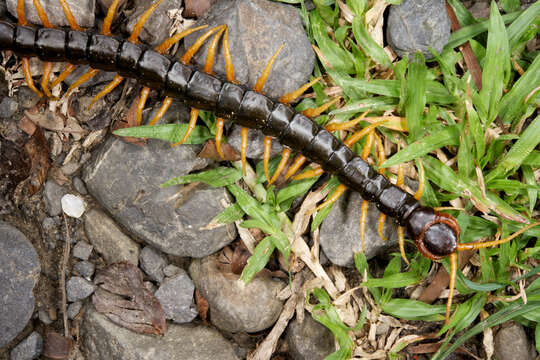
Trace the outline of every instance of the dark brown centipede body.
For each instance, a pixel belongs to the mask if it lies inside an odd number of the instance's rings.
[[[135,44],[118,38],[72,30],[20,26],[0,20],[0,50],[10,50],[25,56],[35,56],[48,61],[66,61],[76,64],[87,64],[96,69],[117,72],[123,76],[135,78],[146,86],[163,91],[169,96],[184,100],[188,105],[199,109],[213,111],[220,117],[231,120],[245,127],[260,129],[264,134],[278,139],[281,143],[302,154],[311,161],[319,163],[325,171],[336,175],[344,185],[361,194],[364,199],[374,202],[380,211],[395,219],[401,225],[406,227],[411,237],[416,240],[419,251],[426,257],[438,259],[455,252],[459,235],[459,228],[455,219],[448,215],[440,214],[430,208],[424,207],[412,196],[386,179],[329,132],[292,108],[255,91],[249,90],[242,86],[221,80],[194,67],[171,59],[143,45]]]

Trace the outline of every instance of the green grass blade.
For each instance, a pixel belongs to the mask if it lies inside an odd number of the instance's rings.
[[[407,299],[401,299],[391,299],[380,305],[383,311],[388,314],[402,319],[411,320],[439,321],[444,319],[444,316],[440,315],[445,313],[446,310],[444,305],[431,305],[420,301]]]
[[[239,205],[236,203],[226,208],[212,219],[211,223],[215,223],[228,225],[236,221],[241,219],[245,214]]]
[[[409,142],[414,141],[422,134],[421,132],[424,127],[424,108],[426,104],[426,82],[427,68],[425,64],[424,58],[421,53],[417,52],[409,65],[408,75],[406,87],[407,95],[405,103],[405,111],[407,119],[407,123],[409,132]]]
[[[526,32],[529,27],[540,15],[540,2],[537,1],[519,15],[517,19],[507,28],[508,37],[510,49],[513,50],[517,46],[522,35]]]
[[[242,178],[242,172],[233,168],[221,167],[194,174],[190,174],[174,178],[162,184],[161,187],[166,187],[174,185],[184,184],[194,182],[202,182],[213,187],[221,187],[233,184]]]
[[[525,165],[521,166],[523,177],[524,182],[530,185],[536,185],[537,183],[531,166]],[[533,210],[535,205],[538,198],[538,191],[533,189],[528,189],[527,193],[529,200],[529,211],[532,213]]]
[[[181,123],[183,124],[167,124],[150,126],[150,125],[119,129],[114,131],[113,134],[120,136],[125,136],[141,138],[147,138],[163,140],[174,143],[182,140],[188,128],[188,124]],[[200,144],[214,137],[207,128],[203,126],[196,126],[185,144]]]
[[[241,275],[241,280],[246,284],[250,282],[256,274],[264,268],[268,262],[275,248],[270,238],[271,237],[266,237],[257,244],[251,257],[247,260],[247,264],[244,268]]]
[[[365,53],[377,63],[380,64],[386,68],[390,68],[392,64],[388,56],[381,46],[379,46],[368,32],[363,25],[360,17],[356,16],[353,20],[352,27],[354,36],[357,44],[363,49]]]

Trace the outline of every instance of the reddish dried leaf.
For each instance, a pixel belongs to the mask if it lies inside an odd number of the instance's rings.
[[[231,270],[233,273],[238,275],[241,274],[244,268],[247,264],[247,261],[251,255],[242,243],[241,245],[237,246],[234,250],[231,261]]]
[[[198,157],[203,158],[207,158],[218,161],[235,161],[240,160],[240,156],[233,147],[226,143],[221,143],[221,148],[225,158],[221,158],[221,157],[217,151],[216,145],[214,140],[208,140],[201,151],[198,155]]]
[[[61,360],[68,359],[70,355],[73,350],[74,346],[73,340],[71,338],[67,338],[51,330],[47,330],[45,333],[43,351],[43,355],[48,358]]]
[[[150,291],[144,287],[142,272],[135,265],[125,262],[112,264],[98,273],[94,281],[99,287],[93,296],[92,301],[98,312],[102,313],[115,323],[136,332],[145,334],[164,335],[166,331],[166,322],[164,313],[160,303]]]
[[[139,96],[137,96],[122,119],[115,123],[112,130],[115,130],[137,126],[136,119],[138,103],[139,103]],[[131,143],[137,145],[144,146],[147,142],[143,139],[132,137],[123,137],[118,137],[126,142]]]
[[[205,325],[209,325],[208,321],[207,320],[208,316],[209,304],[205,298],[200,294],[198,290],[195,290],[195,299],[197,307],[197,310],[199,315],[205,324]]]
[[[198,18],[208,10],[217,0],[185,0],[185,7],[184,16],[189,18],[190,17],[194,17]]]
[[[18,127],[27,134],[27,135],[32,136],[36,130],[36,126],[28,117],[24,116],[19,120]]]
[[[50,167],[49,154],[49,149],[47,141],[44,136],[43,131],[38,127],[29,141],[25,144],[24,148],[30,160],[31,164],[30,172],[27,190],[28,190],[28,196],[35,194],[40,188],[47,176],[48,171]]]

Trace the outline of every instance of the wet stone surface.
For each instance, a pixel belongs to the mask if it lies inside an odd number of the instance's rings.
[[[102,315],[96,312],[92,305],[86,309],[84,320],[81,326],[81,331],[84,342],[84,353],[87,360],[100,360],[104,359],[115,360],[141,360],[145,359],[162,360],[181,360],[185,359],[208,360],[234,360],[238,359],[231,344],[216,330],[200,325],[190,325],[168,324],[168,332],[162,337],[138,334],[114,324]]]
[[[36,252],[34,248],[27,238],[19,230],[0,220],[0,287],[1,291],[0,302],[0,322],[1,326],[0,337],[0,348],[6,345],[12,340],[23,330],[33,313],[35,300],[33,290],[39,279],[40,273],[40,263]]]
[[[195,259],[188,270],[199,293],[209,302],[211,323],[220,329],[233,333],[242,331],[249,332],[255,332],[263,330],[271,326],[277,319],[284,303],[277,299],[277,294],[286,286],[283,282],[264,276],[256,277],[247,285],[242,285],[238,275],[222,272],[217,265],[218,258],[215,254],[202,259]]]
[[[363,199],[359,193],[350,191],[346,191],[334,205],[332,210],[322,223],[319,242],[325,254],[332,263],[336,265],[350,267],[354,266],[354,254],[358,252],[362,251],[360,233],[360,221],[361,207]],[[392,219],[387,217],[383,232],[388,241],[382,240],[378,233],[378,221],[380,213],[374,204],[370,203],[368,208],[367,221],[365,229],[365,246],[364,253],[368,260],[384,252],[391,247],[397,245],[397,225]]]
[[[89,28],[93,27],[95,19],[95,0],[66,0],[67,3],[78,25],[85,28]],[[47,15],[49,20],[53,25],[60,26],[68,26],[69,24],[66,18],[59,1],[55,0],[40,0],[41,4]],[[33,0],[24,0],[27,20],[33,24],[41,24],[41,23],[36,10],[33,4]],[[7,7],[12,16],[16,16],[16,12],[17,0],[7,0]]]
[[[310,314],[306,312],[302,324],[296,318],[291,321],[288,326],[285,338],[292,356],[294,360],[322,360],[335,351],[334,338],[333,334],[325,327],[314,320]]]
[[[183,256],[200,257],[216,252],[235,238],[236,232],[234,225],[222,226],[209,230],[204,228],[224,207],[223,202],[228,203],[230,198],[225,189],[215,189],[202,186],[181,195],[181,186],[160,187],[160,185],[175,176],[184,175],[192,171],[204,168],[210,161],[196,157],[199,147],[190,145],[170,148],[169,144],[161,141],[149,141],[146,147],[141,147],[110,138],[94,156],[92,162],[85,167],[83,177],[91,194],[123,225],[139,238],[156,248],[168,254]],[[136,176],[125,176],[132,173]]]
[[[436,52],[440,53],[450,37],[450,21],[447,14],[444,0],[404,0],[401,5],[392,5],[389,12],[386,39],[394,51],[401,57],[409,55],[410,60],[417,51],[421,51],[425,58],[429,59],[433,57],[429,49],[431,46]]]

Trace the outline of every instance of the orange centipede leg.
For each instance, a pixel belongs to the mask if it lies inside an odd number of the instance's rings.
[[[147,87],[143,87],[141,91],[137,107],[136,122],[137,126],[140,126],[142,122],[142,113],[144,109],[145,105],[151,89]]]
[[[50,75],[52,70],[52,66],[53,66],[51,62],[44,62],[43,74],[42,79],[40,84],[42,88],[44,95],[49,98],[53,98],[53,97],[49,89],[49,83]],[[33,0],[33,3],[39,18],[45,28],[53,28],[53,26],[50,22],[47,15],[42,6],[40,0]]]
[[[380,213],[379,216],[378,220],[378,224],[377,228],[378,234],[381,239],[386,242],[388,239],[385,237],[384,232],[384,225],[386,220],[386,216],[384,213]]]
[[[241,127],[241,143],[240,147],[241,153],[241,160],[243,172],[244,175],[248,174],[247,173],[247,162],[246,157],[247,153],[248,141],[249,133],[249,129],[245,127]]]
[[[349,147],[351,147],[358,141],[369,133],[373,131],[373,129],[374,129],[383,123],[384,123],[388,120],[383,120],[372,123],[361,130],[357,132],[352,134],[346,141],[345,139],[345,144]]]
[[[272,138],[268,136],[265,136],[264,141],[264,157],[263,155],[264,170],[267,181],[270,181],[269,168],[269,163],[271,151],[272,142]]]
[[[324,170],[319,166],[318,166],[314,168],[315,169],[305,171],[300,174],[293,177],[293,180],[301,180],[311,178],[322,175],[324,172]]]
[[[257,81],[254,87],[254,91],[261,93],[262,93],[262,89],[267,80],[270,73],[272,67],[279,54],[283,48],[283,45],[281,45],[268,62],[264,69],[262,73],[257,80]]]
[[[213,35],[216,32],[221,30],[226,27],[224,26],[226,25],[221,25],[209,30],[204,34],[199,37],[195,42],[195,43],[190,46],[181,58],[180,61],[185,64],[188,64],[192,58],[195,54],[209,37]]]
[[[94,96],[88,107],[89,109],[100,99],[112,91],[120,84],[121,84],[124,78],[118,74],[116,74],[112,81],[107,84],[98,94]]]
[[[352,120],[346,122],[340,123],[332,123],[325,126],[325,129],[331,132],[341,130],[347,130],[352,128],[356,126],[360,121],[364,120],[367,115],[370,111],[371,110],[368,110],[362,114],[358,117]]]
[[[192,108],[190,114],[190,119],[187,130],[186,131],[182,140],[171,145],[171,147],[173,147],[185,143],[195,128],[196,123],[198,118],[199,110],[195,108]]]
[[[21,59],[22,67],[27,85],[30,89],[40,97],[43,97],[43,93],[40,92],[36,87],[32,78],[30,68],[29,59],[24,57]],[[17,0],[17,9],[18,25],[22,26],[27,25],[27,19],[26,21],[24,2],[23,0]]]
[[[310,211],[311,214],[324,208],[336,202],[339,198],[346,190],[347,189],[345,185],[341,184],[339,184],[336,188],[334,192],[321,204],[314,209],[314,210]]]
[[[361,249],[363,253],[365,249],[365,229],[367,221],[367,213],[369,205],[369,203],[367,200],[363,200],[361,205],[360,226]]]
[[[161,3],[164,0],[157,0],[141,15],[136,24],[128,39],[129,42],[135,43],[135,44],[139,42],[138,40],[140,33],[142,30],[146,22],[150,16],[157,8]]]
[[[298,155],[297,157],[291,166],[288,170],[284,177],[285,177],[286,181],[288,179],[296,173],[300,168],[307,160],[307,158],[306,157],[302,155]]]
[[[405,244],[404,227],[400,226],[398,226],[397,230],[398,236],[398,240],[400,251],[401,256],[404,261],[408,266],[410,264],[407,258],[405,251]],[[404,171],[403,167],[400,163],[398,166],[398,174],[396,184],[397,187],[403,188],[404,182]],[[398,152],[399,150],[399,144],[398,146]]]
[[[221,118],[217,118],[216,121],[216,134],[215,139],[216,149],[219,155],[222,159],[224,159],[224,155],[222,151],[221,145],[223,137],[223,132],[224,128],[225,120]]]
[[[172,103],[173,102],[173,98],[167,96],[163,101],[161,107],[153,118],[149,123],[150,127],[156,124],[164,115]]]
[[[269,186],[276,180],[283,170],[290,156],[291,152],[291,150],[287,148],[284,148],[282,152],[282,157],[279,163],[277,168],[272,177],[268,183],[268,187]]]
[[[318,82],[323,78],[319,77],[318,77],[313,80],[303,85],[299,88],[293,91],[282,96],[279,100],[281,102],[286,104],[290,103],[294,101],[312,86]]]
[[[333,99],[316,108],[310,108],[303,111],[302,114],[312,119],[320,115],[321,114],[333,105],[340,101],[341,97],[337,97]]]
[[[109,7],[102,27],[101,34],[108,36],[112,36],[111,29],[112,23],[117,9],[120,2],[120,0],[114,0]]]
[[[84,83],[89,80],[96,75],[100,71],[96,69],[91,69],[79,77],[68,89],[65,95],[69,95],[71,92]]]
[[[58,0],[61,5],[65,15],[70,27],[72,30],[83,31],[83,28],[78,25],[69,6],[66,1],[67,0]]]
[[[458,257],[456,252],[450,254],[449,257],[450,266],[449,289],[448,297],[446,306],[445,323],[447,326],[449,323],[451,310],[453,299],[457,274],[458,264]]]
[[[59,84],[67,78],[77,67],[76,65],[72,64],[68,64],[64,70],[52,83],[50,87],[52,89],[53,89]]]
[[[418,181],[419,183],[417,191],[415,192],[414,196],[416,200],[420,200],[421,197],[423,193],[425,186],[425,173],[421,159],[418,159],[419,170],[418,175]]]

